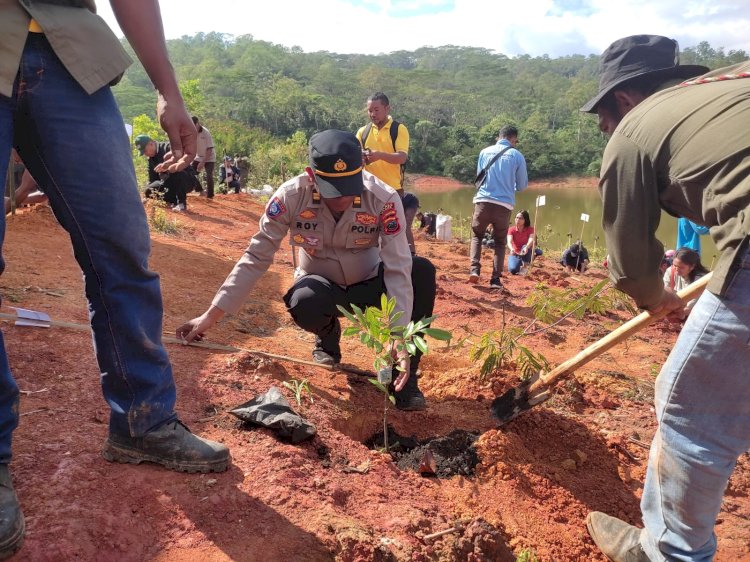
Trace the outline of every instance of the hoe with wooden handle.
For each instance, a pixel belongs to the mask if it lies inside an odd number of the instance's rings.
[[[625,340],[650,324],[666,316],[666,312],[653,315],[648,312],[643,312],[554,369],[547,373],[540,373],[531,379],[495,398],[491,405],[491,413],[499,421],[501,425],[514,419],[521,413],[545,401],[551,397],[550,391],[555,384],[572,373],[578,368],[601,355],[617,344]],[[676,294],[686,303],[700,295],[705,288],[711,277],[710,272]]]

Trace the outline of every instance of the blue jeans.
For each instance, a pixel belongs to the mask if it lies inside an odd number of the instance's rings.
[[[641,534],[641,543],[652,561],[711,561],[718,545],[713,530],[721,505],[723,494],[738,457],[750,448],[750,285],[750,250],[746,250],[739,270],[723,298],[705,291],[690,314],[666,363],[657,379],[655,405],[659,427],[652,443],[641,506],[645,528]]]
[[[101,374],[102,392],[111,409],[110,432],[137,437],[175,418],[174,407],[176,395],[170,362],[161,341],[163,309],[158,275],[148,269],[150,238],[145,212],[138,193],[130,146],[122,118],[108,86],[88,96],[57,59],[43,35],[30,32],[11,98],[0,95],[0,177],[4,178],[13,142],[30,172],[47,195],[55,216],[70,236],[76,260],[82,269],[96,356]],[[0,348],[0,463],[8,463],[11,455],[11,435],[18,422],[18,389],[9,369],[4,344]],[[0,228],[0,242],[4,236],[5,220],[3,216]]]
[[[524,263],[528,265],[531,261],[531,253],[527,252],[526,254],[522,255],[518,255],[512,254],[508,256],[508,272],[515,275],[519,273]],[[541,249],[535,246],[534,251],[535,258],[539,256],[543,253]]]

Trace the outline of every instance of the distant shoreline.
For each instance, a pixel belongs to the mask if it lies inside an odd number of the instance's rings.
[[[471,187],[470,185],[448,177],[413,174],[407,174],[406,182],[405,186],[407,191],[413,191],[419,193],[443,193],[455,191],[466,188]],[[565,177],[531,181],[529,187],[533,189],[578,188],[596,188],[598,185],[598,178],[594,177],[582,177],[569,176]]]

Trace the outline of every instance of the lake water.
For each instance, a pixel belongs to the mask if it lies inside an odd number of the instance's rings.
[[[590,188],[529,188],[516,194],[515,210],[528,210],[532,221],[535,219],[534,207],[537,196],[546,195],[546,206],[539,207],[536,219],[536,229],[540,238],[550,250],[560,251],[581,237],[582,228],[584,245],[591,251],[595,247],[601,249],[604,245],[604,237],[601,225],[602,217],[602,206],[598,191]],[[435,212],[439,209],[452,216],[454,231],[459,223],[469,226],[473,208],[472,200],[476,191],[471,185],[459,190],[445,193],[427,193],[415,191],[419,198],[421,210]],[[663,211],[657,235],[666,248],[674,248],[676,242],[677,220]],[[702,261],[708,268],[717,253],[715,246],[709,235],[701,237],[702,252]],[[589,215],[589,221],[585,224],[581,219],[582,212]]]

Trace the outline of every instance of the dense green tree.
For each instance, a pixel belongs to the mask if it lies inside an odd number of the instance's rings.
[[[598,55],[575,55],[557,58],[521,56],[511,58],[487,49],[455,46],[430,47],[378,55],[340,54],[321,51],[310,53],[258,40],[249,35],[236,37],[218,33],[200,33],[167,42],[189,111],[198,113],[213,135],[218,153],[249,155],[252,185],[275,182],[298,172],[304,164],[304,140],[317,130],[336,128],[355,131],[367,122],[365,99],[374,92],[383,91],[390,97],[393,117],[407,125],[411,134],[409,172],[443,174],[470,181],[474,176],[478,151],[495,142],[499,128],[510,123],[519,127],[519,147],[527,157],[531,177],[597,173],[605,138],[598,130],[596,118],[578,112],[581,105],[597,91]],[[125,120],[130,123],[137,115],[155,119],[154,91],[143,68],[136,62],[114,91]],[[682,63],[702,64],[715,68],[749,58],[744,51],[725,51],[703,42],[683,50]]]

